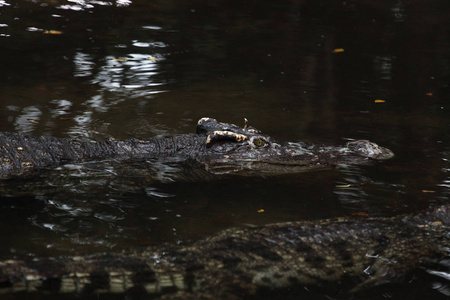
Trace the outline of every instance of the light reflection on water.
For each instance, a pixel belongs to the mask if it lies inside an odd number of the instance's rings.
[[[69,0],[67,1],[71,4],[65,4],[57,6],[58,9],[67,10],[80,11],[92,9],[97,5],[102,6],[109,6],[114,5],[118,7],[124,7],[128,6],[133,2],[130,0],[119,0],[111,1],[87,0]]]
[[[147,54],[130,53],[120,58],[108,56],[100,60],[105,65],[99,66],[91,60],[90,54],[76,52],[74,59],[74,77],[88,77],[91,85],[96,86],[96,94],[81,102],[82,110],[78,112],[73,102],[67,99],[53,99],[48,103],[54,107],[49,110],[52,119],[59,119],[66,116],[76,123],[65,131],[74,136],[85,136],[90,130],[94,121],[93,114],[109,113],[110,108],[116,109],[122,102],[131,101],[135,98],[140,99],[140,103],[144,103],[142,99],[151,99],[157,94],[165,92],[164,86],[165,82],[155,77],[159,74],[159,62],[165,59],[161,56],[151,56]],[[15,130],[19,132],[32,132],[41,121],[43,113],[39,107],[34,105],[22,108],[15,106],[9,106],[9,110],[15,112]],[[57,97],[53,92],[48,92],[52,98]]]
[[[28,107],[24,107],[21,111],[21,112],[16,118],[14,122],[16,130],[20,132],[30,132],[32,131],[34,126],[32,122],[28,121],[30,120],[39,121],[42,114],[41,110],[38,107],[34,106],[30,106]]]
[[[154,79],[153,79],[158,73],[158,69],[157,59],[155,57],[143,54],[130,53],[124,58],[118,58],[110,56],[105,57],[104,61],[104,66],[100,66],[98,73],[94,75],[94,79],[91,82],[101,87],[100,92],[108,91],[111,92],[116,92],[130,98],[147,96],[162,92],[162,90],[156,90],[151,88],[165,84]],[[158,60],[162,60],[164,58],[159,58]]]
[[[442,183],[438,184],[438,186],[444,188],[444,195],[448,196],[450,193],[450,150],[449,150],[442,152],[442,160],[444,163],[442,167],[442,171],[446,176],[447,177],[443,179]]]
[[[55,48],[62,49],[46,54],[46,51],[33,53],[31,63],[39,62],[50,66],[50,73],[57,68],[59,73],[65,76],[65,82],[58,86],[61,77],[40,83],[39,78],[33,79],[39,86],[24,87],[31,93],[40,92],[39,104],[26,106],[8,105],[15,110],[8,118],[14,120],[14,131],[23,132],[32,132],[43,125],[49,128],[63,120],[70,120],[66,124],[73,123],[63,133],[78,137],[87,137],[92,130],[92,123],[102,122],[102,114],[109,113],[111,109],[116,110],[120,103],[139,99],[140,104],[145,99],[152,99],[156,95],[167,91],[167,80],[161,75],[160,66],[165,60],[166,43],[158,38],[159,33],[163,31],[163,27],[151,24],[142,25],[132,31],[129,37],[124,38],[113,28],[107,33],[88,15],[83,15],[90,12],[101,11],[108,16],[108,7],[116,7],[120,12],[131,5],[131,1],[122,0],[109,2],[99,1],[69,1],[63,4],[51,1],[36,2],[20,1],[15,10],[19,16],[15,18],[28,25],[24,28],[12,26],[13,18],[7,23],[2,23],[6,35],[11,36],[12,45],[17,40],[36,40],[38,44],[55,42]],[[74,51],[65,45],[66,38],[80,41]],[[79,28],[78,17],[86,23],[86,28]],[[57,66],[52,66],[54,59],[64,61]],[[35,16],[24,13],[25,9],[32,11]],[[4,1],[3,6],[11,6]],[[18,96],[13,92],[13,98]],[[48,122],[49,117],[54,120]],[[72,82],[72,86],[66,84]],[[14,15],[13,9],[10,14]],[[75,96],[79,93],[80,97]]]

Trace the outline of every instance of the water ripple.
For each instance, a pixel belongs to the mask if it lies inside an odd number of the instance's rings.
[[[158,68],[158,61],[162,59],[161,57],[157,59],[147,54],[131,53],[124,58],[111,56],[105,57],[104,65],[100,67],[98,72],[92,80],[92,83],[98,85],[107,91],[116,92],[121,92],[132,91],[130,96],[144,96],[162,92],[164,91],[155,89],[153,88],[165,84],[165,83],[158,80],[155,76],[159,73]]]

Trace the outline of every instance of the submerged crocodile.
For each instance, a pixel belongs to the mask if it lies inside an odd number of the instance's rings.
[[[170,137],[143,139],[131,139],[123,141],[111,140],[97,142],[47,136],[38,137],[34,136],[14,133],[0,133],[0,180],[20,176],[33,175],[37,170],[53,168],[63,164],[87,161],[98,161],[110,159],[117,161],[138,160],[144,160],[160,157],[175,157],[187,160],[193,160],[203,164],[208,171],[215,174],[232,173],[246,175],[252,175],[256,173],[271,174],[278,174],[300,172],[332,165],[361,163],[370,159],[381,160],[393,157],[393,152],[367,140],[356,140],[348,142],[345,146],[336,147],[312,145],[300,142],[296,143],[278,141],[250,126],[246,123],[243,128],[236,125],[218,122],[214,119],[208,118],[203,118],[198,121],[197,134],[183,134]]]
[[[353,286],[348,292],[353,293],[387,282],[391,282],[406,274],[436,262],[448,255],[444,247],[449,247],[450,204],[432,209],[413,215],[404,215],[388,218],[346,217],[314,221],[305,221],[282,223],[260,226],[229,229],[189,245],[167,245],[140,251],[88,256],[36,259],[31,261],[11,260],[0,261],[0,293],[29,292],[85,293],[117,293],[146,292],[162,299],[259,299],[288,294],[293,297],[308,287],[334,283],[340,285],[350,278]]]

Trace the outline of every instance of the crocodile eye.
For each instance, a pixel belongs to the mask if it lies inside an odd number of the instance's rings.
[[[266,143],[265,140],[261,139],[262,138],[258,138],[253,140],[253,144],[257,147],[261,147],[262,146]]]

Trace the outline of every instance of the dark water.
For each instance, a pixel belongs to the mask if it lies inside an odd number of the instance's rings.
[[[118,250],[167,242],[184,242],[194,240],[232,226],[350,215],[355,212],[366,212],[374,216],[387,216],[419,210],[433,203],[448,203],[450,184],[450,6],[447,0],[418,1],[167,1],[125,0],[112,2],[94,1],[22,1],[0,0],[0,130],[86,139],[145,137],[193,132],[199,117],[209,116],[227,122],[242,124],[244,116],[256,127],[280,139],[340,144],[348,138],[369,139],[393,150],[397,156],[390,161],[326,171],[268,178],[231,178],[208,181],[170,182],[171,165],[154,166],[154,178],[119,178],[111,172],[90,167],[71,170],[62,183],[57,179],[9,182],[1,186],[0,235],[0,258],[69,255]],[[425,296],[442,298],[449,283],[430,278],[421,283]],[[404,289],[380,292],[380,297],[405,297],[411,287],[407,285]]]

